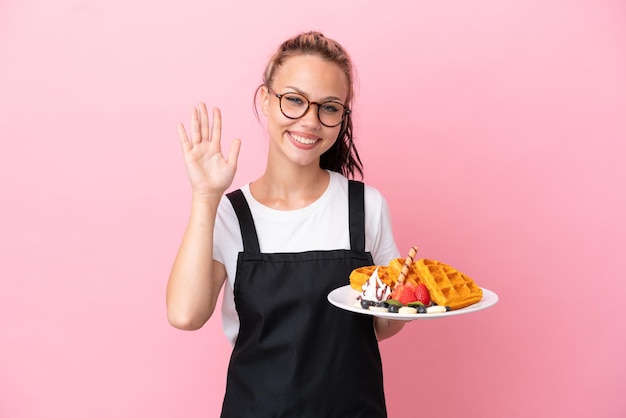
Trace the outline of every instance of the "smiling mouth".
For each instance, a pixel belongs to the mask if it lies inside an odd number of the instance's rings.
[[[293,140],[299,143],[306,145],[310,145],[315,143],[316,141],[317,143],[317,139],[306,138],[304,137],[293,134],[290,134]]]

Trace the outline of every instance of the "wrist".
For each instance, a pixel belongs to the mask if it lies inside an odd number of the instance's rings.
[[[223,195],[223,192],[208,192],[210,193],[204,192],[200,193],[192,192],[192,205],[196,204],[203,205],[211,205],[211,206],[219,204],[220,201]]]

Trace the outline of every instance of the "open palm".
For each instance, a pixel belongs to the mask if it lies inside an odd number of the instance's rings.
[[[235,139],[231,144],[227,159],[221,152],[221,114],[218,108],[213,108],[213,124],[210,126],[207,108],[204,103],[200,103],[198,108],[191,109],[190,139],[183,124],[179,122],[178,127],[179,137],[184,156],[184,160],[194,195],[201,196],[222,195],[232,183],[237,167],[237,161],[241,143],[240,139]]]

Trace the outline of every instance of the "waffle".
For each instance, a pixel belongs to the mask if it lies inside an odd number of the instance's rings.
[[[405,260],[404,258],[394,258],[389,264],[387,268],[387,274],[390,278],[394,286],[402,270]],[[417,266],[416,261],[410,265],[409,270],[404,281],[408,282],[412,282],[415,284],[419,283]]]
[[[448,265],[437,261],[425,259],[419,259],[413,266],[417,271],[420,282],[425,284],[429,291],[431,300],[441,306],[448,306],[453,310],[462,308],[471,305],[480,301],[482,297],[482,290],[471,278]]]
[[[362,286],[371,276],[378,266],[378,274],[382,282],[391,287],[392,287],[394,282],[387,273],[387,266],[379,266],[374,265],[372,266],[366,266],[358,268],[352,271],[349,277],[350,281],[350,285],[354,290],[362,291]]]

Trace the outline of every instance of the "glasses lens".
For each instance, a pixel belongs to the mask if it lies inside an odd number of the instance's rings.
[[[283,112],[287,117],[295,119],[302,117],[308,109],[309,105],[307,98],[299,94],[295,93],[287,93],[282,95],[280,105]]]
[[[305,115],[309,108],[310,103],[306,97],[297,93],[286,93],[281,96],[280,104],[283,114],[289,118],[296,119]],[[341,103],[329,101],[318,105],[318,115],[321,123],[328,127],[333,127],[339,125],[343,120],[345,113],[345,108]]]
[[[345,109],[340,103],[334,102],[326,102],[319,105],[318,113],[321,123],[329,127],[337,126],[343,121]]]

